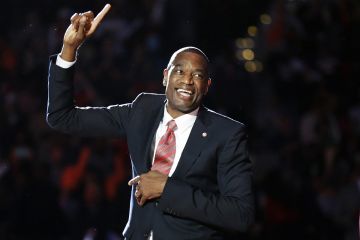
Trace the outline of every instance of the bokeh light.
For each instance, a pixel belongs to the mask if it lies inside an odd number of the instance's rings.
[[[249,60],[249,61],[254,59],[255,57],[255,56],[254,52],[250,49],[244,49],[242,52],[242,56],[245,60]]]
[[[255,44],[254,45],[254,40],[250,38],[238,38],[236,41],[236,46],[239,48],[253,48]]]
[[[254,37],[257,35],[258,30],[256,26],[249,26],[247,30],[249,35],[249,36]]]
[[[260,20],[262,24],[267,24],[265,25],[271,24],[272,20],[271,16],[267,14],[263,14],[260,16]]]

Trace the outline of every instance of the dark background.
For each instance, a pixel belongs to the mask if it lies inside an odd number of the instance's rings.
[[[204,50],[211,60],[213,84],[206,100],[206,106],[245,123],[249,131],[249,149],[253,163],[257,210],[256,221],[244,239],[310,239],[358,240],[360,199],[360,87],[359,83],[360,15],[360,1],[354,0],[119,0],[110,2],[113,7],[94,36],[80,48],[75,80],[77,105],[101,106],[131,101],[140,91],[163,92],[162,72],[172,52],[183,46],[194,45]],[[98,239],[119,240],[128,215],[130,164],[125,141],[121,139],[91,139],[69,136],[50,129],[45,121],[48,57],[60,51],[63,34],[73,13],[92,10],[96,13],[107,3],[100,1],[34,1],[13,0],[2,4],[0,26],[0,240],[39,239]]]

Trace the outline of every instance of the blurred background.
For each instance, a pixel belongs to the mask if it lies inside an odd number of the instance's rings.
[[[360,199],[360,86],[358,77],[360,70],[360,0],[109,0],[113,7],[94,36],[81,47],[76,68],[76,104],[82,106],[100,106],[129,102],[142,91],[163,93],[162,74],[172,52],[183,46],[194,45],[204,50],[211,60],[213,84],[206,100],[205,106],[246,123],[249,131],[249,149],[253,163],[257,210],[256,222],[243,239],[358,240]],[[69,136],[50,129],[45,121],[48,57],[60,51],[64,32],[73,13],[91,10],[97,13],[107,2],[76,0],[71,1],[49,0],[28,1],[12,0],[3,6],[0,22],[0,240],[41,239],[69,240],[76,239],[93,240],[98,239],[119,240],[128,215],[130,165],[125,139],[92,139]]]

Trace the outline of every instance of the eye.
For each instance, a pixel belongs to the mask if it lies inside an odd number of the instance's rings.
[[[178,70],[175,70],[175,73],[180,75],[181,74],[184,72],[180,69],[176,69]]]
[[[194,72],[193,77],[200,79],[203,79],[203,74],[199,73],[195,73]]]

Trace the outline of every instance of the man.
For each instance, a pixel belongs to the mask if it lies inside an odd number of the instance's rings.
[[[203,98],[207,93],[211,82],[208,69],[208,59],[202,51],[194,47],[182,48],[173,54],[167,67],[163,72],[163,83],[166,88],[165,95],[142,93],[131,103],[106,107],[82,108],[73,106],[72,81],[74,70],[73,66],[78,48],[96,29],[110,8],[109,4],[96,17],[90,12],[71,16],[71,24],[65,33],[62,51],[58,56],[51,59],[49,74],[49,95],[47,113],[47,120],[50,126],[64,132],[86,136],[119,136],[126,137],[131,158],[133,179],[128,182],[132,186],[129,219],[123,235],[128,239],[225,239],[227,235],[245,231],[253,221],[254,211],[251,181],[251,166],[246,147],[246,133],[242,124],[212,111],[201,105]]]

